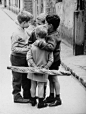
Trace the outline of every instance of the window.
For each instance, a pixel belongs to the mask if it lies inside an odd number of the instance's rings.
[[[39,0],[37,0],[37,14],[39,14]]]
[[[61,0],[56,0],[56,3],[61,2],[63,1]]]
[[[18,7],[18,0],[15,0],[15,6]]]
[[[83,10],[84,8],[84,0],[77,0],[77,11],[78,9]]]
[[[39,12],[43,13],[44,9],[44,7],[43,0],[41,0],[41,4],[40,9],[41,11]]]

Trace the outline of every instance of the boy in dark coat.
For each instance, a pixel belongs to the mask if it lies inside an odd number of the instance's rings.
[[[28,65],[32,67],[36,67],[50,69],[48,68],[52,65],[53,61],[53,52],[49,52],[44,50],[42,50],[38,47],[33,44],[32,44],[31,48],[27,53],[27,57]],[[43,103],[44,97],[44,86],[46,82],[47,84],[48,74],[31,73],[28,73],[28,78],[31,79],[31,93],[32,101],[31,99],[32,103],[32,106],[35,106],[36,104],[36,88],[38,85],[38,99],[39,97],[38,102],[38,108],[42,108],[47,106],[47,105],[44,101]],[[44,27],[40,25],[41,26],[37,26],[35,30],[35,34],[36,34],[37,41],[41,41],[45,42],[46,34],[47,36],[47,31]]]
[[[54,57],[54,61],[50,68],[50,70],[58,70],[61,62],[60,57],[60,45],[61,41],[59,37],[59,32],[58,34],[57,28],[58,28],[60,23],[60,19],[59,16],[55,15],[47,15],[46,18],[48,30],[48,35],[46,39],[46,42],[48,43],[41,42],[43,41],[37,42],[35,42],[35,46],[36,45],[42,49],[48,51],[53,51]],[[49,76],[50,88],[50,93],[49,97],[46,98],[45,102],[50,103],[49,106],[56,106],[61,105],[60,92],[60,85],[58,79],[58,77],[56,76]],[[55,96],[54,93],[54,88],[55,90]]]

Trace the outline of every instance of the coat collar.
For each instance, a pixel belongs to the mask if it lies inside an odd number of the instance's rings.
[[[57,31],[53,31],[47,34],[51,35],[56,34],[59,32]]]

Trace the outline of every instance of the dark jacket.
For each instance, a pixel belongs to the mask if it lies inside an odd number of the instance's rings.
[[[60,45],[61,41],[59,35],[60,34],[56,31],[51,34],[49,34],[46,38],[46,42],[48,43],[39,42],[37,46],[42,49],[48,51],[52,52],[53,50],[54,58],[54,63],[58,61],[59,59],[60,61],[60,49],[61,51]],[[36,39],[35,32],[33,32],[29,40],[29,43],[34,43]]]
[[[29,39],[29,43],[28,41],[29,44],[33,44],[36,40],[35,32],[34,29]]]

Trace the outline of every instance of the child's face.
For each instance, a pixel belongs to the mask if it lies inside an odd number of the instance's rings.
[[[30,19],[29,23],[32,25],[35,23],[33,18],[31,19]]]
[[[48,24],[46,21],[46,24],[48,32],[52,32],[53,31],[53,27],[52,24]]]
[[[23,28],[28,28],[29,26],[29,22],[24,21],[23,24]]]
[[[43,25],[43,23],[41,22],[42,21],[37,19],[36,22],[37,25]]]

